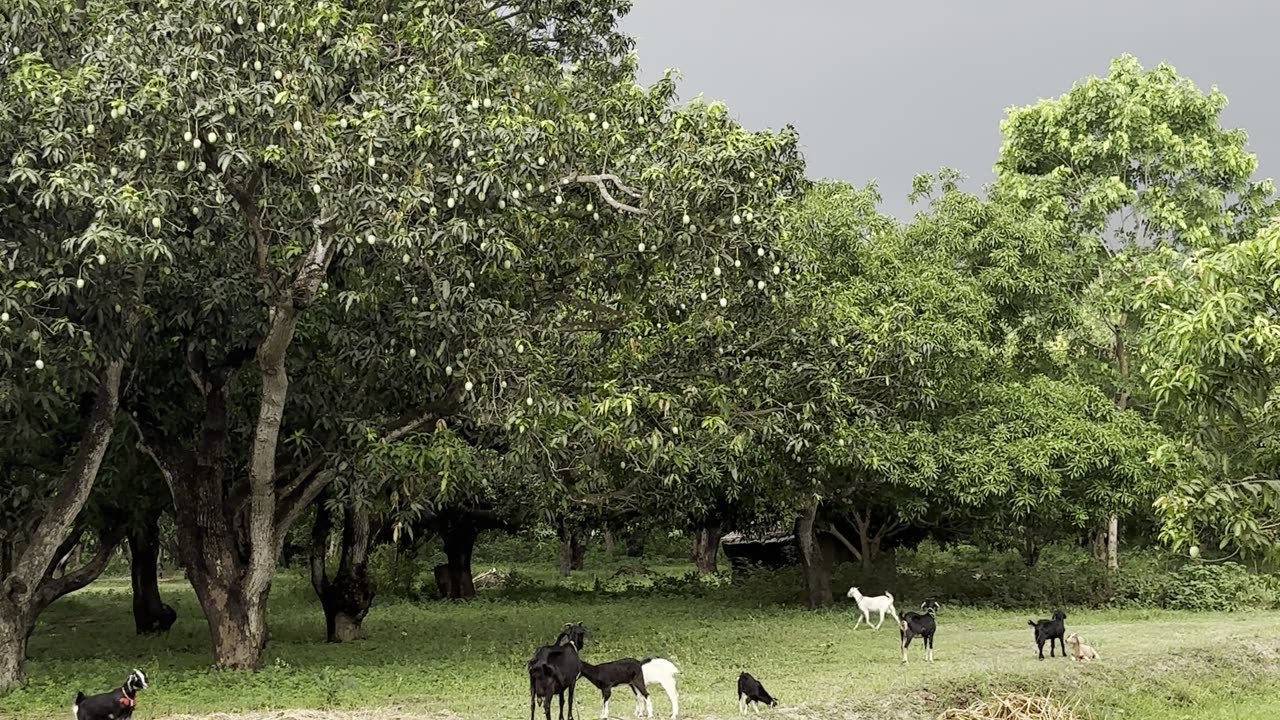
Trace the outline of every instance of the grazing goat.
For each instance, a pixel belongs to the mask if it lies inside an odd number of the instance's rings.
[[[601,720],[608,718],[609,701],[614,687],[628,685],[635,695],[638,713],[642,697],[647,701],[648,695],[644,680],[644,675],[640,661],[629,657],[597,665],[593,665],[585,661],[581,662],[581,675],[602,692]]]
[[[855,600],[860,612],[858,619],[854,629],[858,628],[864,620],[870,627],[870,613],[879,612],[879,621],[874,629],[878,630],[883,623],[886,613],[893,617],[895,622],[899,621],[892,594],[887,592],[881,596],[864,596],[856,586],[850,588],[847,594],[848,598]]]
[[[1051,651],[1051,657],[1055,657],[1055,640],[1062,643],[1063,657],[1067,657],[1064,638],[1066,614],[1060,610],[1055,610],[1052,619],[1029,620],[1028,624],[1034,628],[1034,634],[1038,649],[1040,661],[1044,659],[1043,646],[1047,641],[1050,645]]]
[[[142,671],[134,669],[120,689],[109,692],[86,697],[82,692],[77,692],[73,707],[73,716],[75,720],[124,720],[131,717],[136,706],[138,692],[148,687],[146,676]]]
[[[560,645],[558,637],[556,645],[539,647],[527,665],[530,683],[530,720],[534,720],[535,704],[542,704],[545,709],[545,720],[550,720],[550,704],[553,696],[559,698],[559,719],[564,720],[565,693],[567,692],[569,705],[569,720],[574,720],[574,690],[582,669],[580,660],[573,638],[566,645]],[[576,627],[581,631],[581,624]]]
[[[1072,655],[1076,662],[1097,660],[1100,659],[1098,653],[1090,646],[1084,643],[1082,638],[1076,633],[1073,633],[1066,638],[1066,643],[1071,646]]]
[[[744,672],[739,675],[737,683],[737,689],[740,713],[746,714],[749,706],[753,707],[756,713],[759,714],[759,705],[763,704],[770,707],[776,706],[777,702],[765,689],[762,684],[749,673]]]
[[[678,669],[671,661],[661,658],[647,658],[641,661],[644,683],[646,687],[653,685],[660,685],[670,701],[672,708],[671,719],[677,720],[679,707],[676,677],[679,673]],[[646,695],[643,700],[648,718],[653,718],[653,707],[651,697]],[[641,700],[637,695],[637,704]]]
[[[925,600],[920,606],[924,613],[908,612],[903,615],[899,623],[902,658],[904,664],[908,664],[908,648],[913,638],[919,636],[925,649],[925,657],[927,662],[933,662],[933,646],[936,629],[936,621],[934,616],[940,606],[936,601],[930,598]]]

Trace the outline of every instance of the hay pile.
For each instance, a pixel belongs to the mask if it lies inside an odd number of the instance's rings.
[[[510,573],[501,571],[496,568],[492,568],[489,570],[473,577],[473,585],[479,589],[499,589],[505,586],[510,578]]]
[[[988,700],[976,701],[967,708],[946,710],[939,716],[939,720],[1080,720],[1076,712],[1079,703],[1064,705],[1058,703],[1050,696],[1035,696],[1012,693],[1014,694],[997,695]]]

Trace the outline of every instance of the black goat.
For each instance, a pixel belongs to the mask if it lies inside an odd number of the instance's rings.
[[[581,661],[581,675],[602,692],[602,702],[601,719],[608,718],[609,701],[614,687],[626,685],[631,688],[637,702],[648,697],[641,661],[631,658],[624,658],[595,666],[585,661]]]
[[[566,623],[563,630],[556,638],[555,645],[561,645],[563,641],[567,640],[574,645],[577,650],[581,651],[585,645],[586,632],[583,624],[580,622],[576,623]]]
[[[559,719],[564,720],[565,693],[568,694],[569,720],[573,720],[575,687],[582,670],[582,664],[577,651],[578,643],[585,639],[585,631],[580,624],[567,624],[555,644],[538,648],[527,664],[530,686],[530,720],[534,720],[535,704],[544,705],[546,720],[550,720],[550,708],[552,697],[559,697]],[[559,644],[564,638],[568,638],[567,644]]]
[[[1029,620],[1028,624],[1034,628],[1034,634],[1037,645],[1040,660],[1044,660],[1043,647],[1046,641],[1050,644],[1051,652],[1050,656],[1055,658],[1055,640],[1062,644],[1063,653],[1062,657],[1067,658],[1067,653],[1065,647],[1065,624],[1066,614],[1060,610],[1055,610],[1052,619]]]
[[[146,676],[142,671],[134,669],[121,688],[110,692],[85,697],[82,691],[77,693],[73,706],[73,715],[76,720],[123,720],[130,718],[136,706],[138,692],[148,687]]]
[[[758,714],[759,704],[763,704],[770,707],[776,706],[777,702],[765,689],[762,684],[749,673],[744,672],[739,675],[737,683],[737,690],[740,712],[746,715],[748,706],[753,707]]]
[[[900,620],[900,633],[902,660],[904,664],[908,663],[908,648],[913,638],[919,635],[925,648],[925,657],[927,662],[933,662],[934,637],[936,630],[936,621],[934,615],[941,606],[932,598],[926,600],[920,605],[925,614],[910,612],[903,614]]]

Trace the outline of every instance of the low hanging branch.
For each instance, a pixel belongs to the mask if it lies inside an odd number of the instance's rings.
[[[621,202],[614,197],[609,188],[610,183],[623,193],[637,199],[643,199],[643,193],[627,186],[614,174],[594,174],[592,175],[577,175],[564,178],[559,182],[560,186],[577,183],[588,183],[596,185],[602,197],[606,203],[618,210],[634,214],[649,214],[647,210]]]

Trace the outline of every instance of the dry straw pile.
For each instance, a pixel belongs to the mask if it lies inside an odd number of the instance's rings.
[[[1014,693],[995,696],[988,700],[976,701],[967,708],[947,710],[939,716],[939,720],[1080,720],[1077,710],[1078,704],[1063,705],[1054,700],[1050,695],[1034,696]]]

